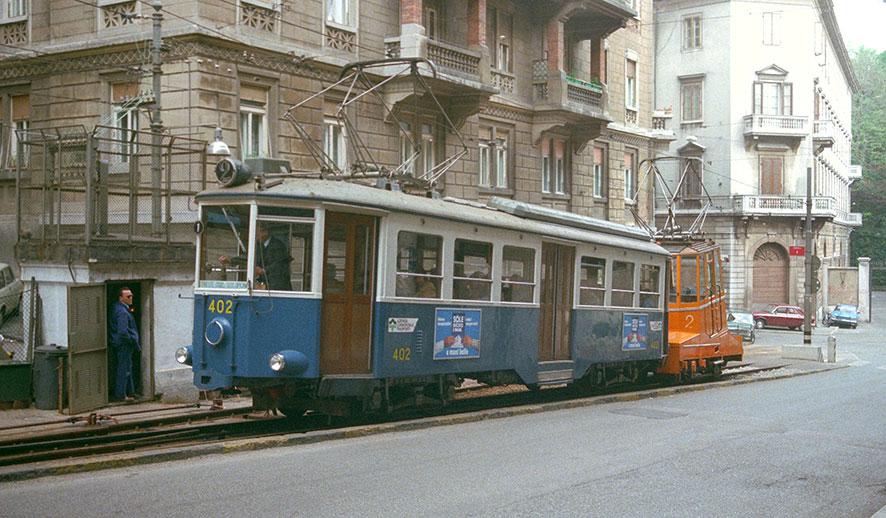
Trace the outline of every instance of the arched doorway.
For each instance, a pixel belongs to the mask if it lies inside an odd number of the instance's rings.
[[[774,243],[765,243],[758,248],[754,254],[753,263],[753,279],[752,302],[755,306],[773,303],[784,304],[788,302],[789,296],[789,258],[787,252],[781,245]]]

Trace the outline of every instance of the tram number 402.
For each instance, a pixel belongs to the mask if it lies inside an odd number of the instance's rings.
[[[209,302],[207,309],[209,313],[226,314],[232,314],[233,304],[233,300],[211,299]]]
[[[410,361],[411,353],[411,347],[400,347],[393,350],[393,361]]]

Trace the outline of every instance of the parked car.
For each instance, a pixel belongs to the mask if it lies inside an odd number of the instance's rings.
[[[744,310],[729,310],[728,317],[728,329],[731,333],[742,337],[744,343],[753,344],[755,341],[755,321],[752,313]]]
[[[757,311],[753,312],[753,316],[757,330],[767,327],[785,327],[794,330],[802,328],[804,321],[804,311],[798,306],[771,304],[763,311]],[[813,315],[812,320],[812,325],[815,326],[815,319]]]
[[[829,326],[848,327],[854,329],[857,327],[858,321],[858,311],[856,305],[844,304],[837,304],[834,308],[826,317],[826,325]]]
[[[4,263],[0,263],[0,323],[4,322],[9,316],[19,309],[23,288],[22,282],[15,277],[10,266]]]

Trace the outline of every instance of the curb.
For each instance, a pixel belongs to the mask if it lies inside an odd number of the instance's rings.
[[[572,400],[494,409],[458,414],[417,419],[391,423],[363,425],[336,430],[325,430],[268,437],[240,439],[211,444],[134,453],[123,453],[83,460],[49,461],[57,464],[0,468],[0,483],[28,480],[45,477],[89,472],[195,458],[211,455],[242,452],[369,436],[402,431],[410,431],[539,413],[587,407],[620,402],[629,402],[752,383],[790,378],[847,368],[848,364],[807,371],[792,372],[765,378],[749,378],[652,389],[642,391],[582,398]]]

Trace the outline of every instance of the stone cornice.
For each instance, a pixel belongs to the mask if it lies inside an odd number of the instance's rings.
[[[852,68],[851,61],[842,36],[833,8],[833,0],[814,0],[816,3],[828,35],[833,46],[842,70],[846,77],[847,82],[854,93],[857,93],[860,88],[858,80]]]
[[[336,81],[339,63],[305,59],[301,56],[241,44],[192,31],[191,33],[164,38],[164,61],[170,63],[198,56],[251,65],[264,69],[330,81]],[[0,60],[0,81],[12,81],[62,73],[72,73],[149,65],[151,61],[149,48],[145,46],[143,41],[129,41],[108,46],[104,41],[100,46],[85,47],[65,45],[63,51],[49,52],[42,50],[40,55],[27,57],[16,57]]]

